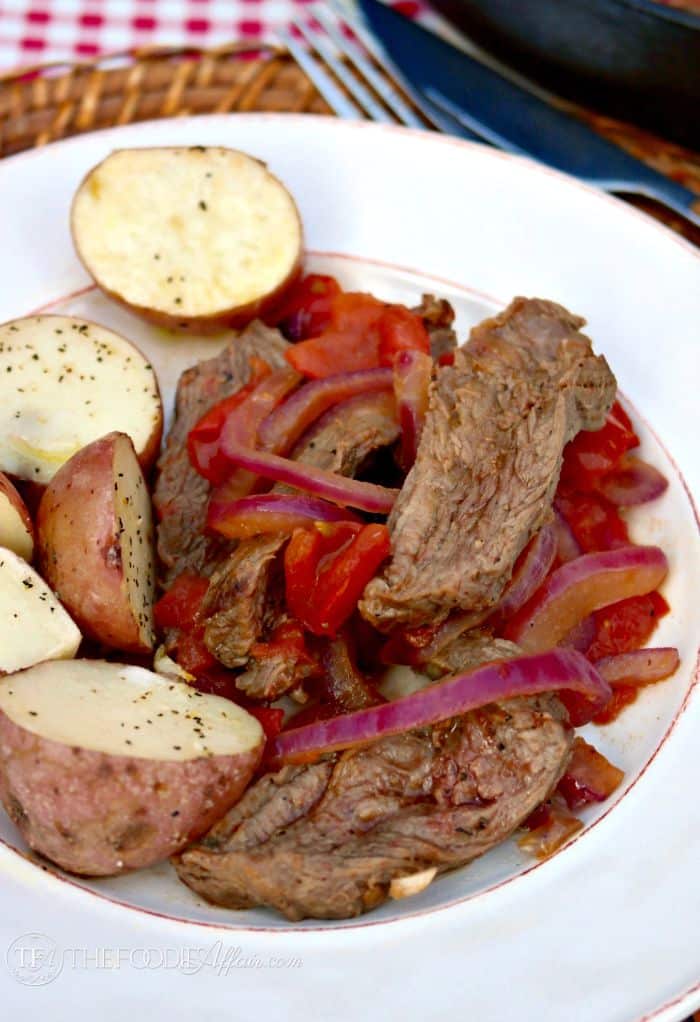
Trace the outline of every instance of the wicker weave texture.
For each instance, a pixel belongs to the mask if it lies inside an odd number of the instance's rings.
[[[33,68],[0,78],[0,157],[83,132],[149,119],[209,113],[264,111],[330,113],[312,84],[284,51],[273,47],[233,44],[213,51],[200,52],[158,49],[100,58],[75,65],[51,65]]]

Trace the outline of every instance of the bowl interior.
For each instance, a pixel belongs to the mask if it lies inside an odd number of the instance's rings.
[[[678,645],[682,659],[680,670],[668,682],[647,688],[619,720],[604,728],[588,727],[586,736],[608,757],[626,772],[625,782],[612,801],[582,813],[586,826],[577,839],[585,841],[586,832],[627,796],[659,748],[683,702],[695,671],[696,637],[700,629],[700,606],[694,597],[700,578],[696,521],[692,504],[676,466],[637,411],[627,404],[642,439],[641,455],[660,467],[671,483],[662,499],[629,515],[633,540],[663,546],[672,566],[664,591],[672,612],[662,621],[652,640],[655,645]],[[470,865],[437,879],[424,891],[413,898],[389,902],[360,920],[335,923],[311,921],[293,926],[268,910],[230,911],[208,905],[180,883],[168,863],[124,877],[95,881],[70,877],[48,867],[69,882],[128,907],[173,918],[237,929],[309,929],[372,925],[445,907],[512,881],[533,869],[547,870],[548,863],[537,863],[523,854],[511,839]],[[224,339],[180,337],[146,324],[110,301],[92,286],[54,302],[41,311],[73,314],[95,320],[129,337],[148,355],[158,373],[169,423],[177,379],[184,368],[218,351]],[[311,252],[307,263],[310,269],[335,275],[348,288],[369,291],[386,299],[415,304],[425,290],[450,299],[456,309],[458,334],[463,339],[470,326],[497,310],[501,304],[496,299],[465,286],[425,276],[389,265],[346,256]],[[6,815],[0,813],[0,840],[21,854],[29,852]],[[618,380],[624,394],[625,378]]]

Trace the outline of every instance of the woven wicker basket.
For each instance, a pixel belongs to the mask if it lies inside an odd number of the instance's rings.
[[[54,64],[31,67],[0,76],[0,157],[84,132],[148,119],[210,113],[257,111],[331,113],[328,106],[285,50],[264,44],[234,43],[214,49],[151,48],[97,58],[76,64]],[[700,193],[700,156],[624,124],[583,111],[577,111],[593,128],[654,167]],[[700,232],[662,209],[639,199],[634,201],[700,244]]]

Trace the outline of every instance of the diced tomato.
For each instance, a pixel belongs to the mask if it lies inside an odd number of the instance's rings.
[[[189,631],[194,628],[197,615],[202,602],[209,588],[209,581],[205,578],[190,572],[183,572],[177,578],[168,591],[154,606],[154,616],[157,627],[162,630],[173,628]]]
[[[216,658],[210,653],[205,644],[203,638],[193,633],[182,633],[177,640],[177,662],[183,669],[198,678],[204,673],[218,665]]]
[[[333,299],[342,292],[340,286],[334,277],[317,274],[308,274],[294,288],[280,308],[276,309],[273,322],[293,341],[301,341],[318,335],[330,325]]]
[[[639,445],[639,440],[626,413],[617,400],[608,415],[605,423],[601,429],[596,431],[582,431],[565,447],[561,476],[562,481],[569,486],[583,492],[594,491],[597,482],[606,474],[613,470],[626,452]]]
[[[287,606],[290,613],[308,628],[308,616],[312,611],[312,604],[319,570],[324,559],[331,553],[335,552],[348,543],[361,527],[359,524],[349,523],[327,524],[316,523],[312,529],[300,528],[295,530],[285,550],[284,557],[286,596]]]
[[[217,403],[202,417],[188,434],[187,445],[190,462],[197,472],[209,481],[216,484],[222,483],[231,471],[231,463],[220,452],[218,442],[225,422],[231,412],[238,408],[255,389],[260,381],[272,371],[262,359],[251,358],[251,380],[235,393]]]
[[[580,737],[576,737],[573,743],[572,754],[565,773],[559,782],[557,790],[564,797],[569,809],[574,810],[589,803],[605,801],[617,788],[624,777],[624,772],[613,765],[602,754]]]
[[[632,597],[594,612],[595,636],[587,652],[588,658],[593,662],[606,656],[633,651],[646,645],[658,622],[669,610],[668,604],[657,591],[642,596]]]
[[[617,508],[599,494],[572,492],[560,486],[556,499],[556,508],[565,520],[579,545],[584,553],[608,550],[630,543],[626,522],[621,517]]]
[[[453,366],[455,359],[454,352],[447,352],[439,356],[438,360],[438,365],[443,366]]]
[[[396,351],[411,349],[429,351],[429,339],[422,320],[403,306],[385,304],[371,295],[359,293],[340,293],[332,299],[332,315],[327,327],[318,335],[295,345],[286,353],[286,358],[296,370],[311,378],[323,378],[341,373],[392,365]]]
[[[422,320],[403,306],[394,306],[385,310],[379,318],[379,344],[378,353],[380,365],[389,366],[393,365],[395,356],[402,351],[420,351],[426,354],[430,355],[430,339]]]
[[[281,732],[284,719],[284,710],[278,708],[250,705],[246,705],[246,710],[259,721],[268,740],[274,739]]]
[[[307,648],[303,626],[299,620],[289,620],[283,622],[275,628],[267,641],[255,643],[251,649],[251,656],[257,660],[265,659],[281,655],[294,660],[297,664],[302,663],[312,666],[316,664],[316,659]]]
[[[287,605],[290,611],[313,634],[334,636],[339,628],[351,615],[363,590],[389,552],[389,533],[384,525],[361,526],[355,523],[316,524],[313,529],[296,529],[284,553]]]
[[[603,710],[593,717],[593,722],[599,725],[604,725],[610,723],[618,717],[624,708],[635,701],[640,690],[640,686],[617,685],[613,690],[612,698]]]
[[[336,635],[339,628],[353,613],[365,587],[374,576],[378,568],[390,553],[390,536],[386,525],[371,524],[362,528],[345,550],[335,555],[327,568],[320,573],[315,591],[313,612],[317,623],[317,634]]]

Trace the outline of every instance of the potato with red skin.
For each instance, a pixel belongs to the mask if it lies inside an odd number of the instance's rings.
[[[152,609],[155,583],[155,560],[150,495],[130,438],[122,433],[111,433],[82,449],[60,468],[47,487],[39,506],[36,522],[40,570],[78,625],[85,636],[110,647],[128,652],[143,653],[153,650],[155,638]]]
[[[259,764],[265,742],[261,726],[245,710],[217,696],[203,695],[185,684],[136,667],[98,661],[81,660],[48,662],[7,677],[0,682],[0,800],[30,848],[73,873],[95,876],[115,875],[161,862],[203,834],[237,802]]]
[[[0,471],[0,546],[11,550],[28,562],[32,560],[34,548],[34,528],[30,514],[20,495],[7,477]]]
[[[303,255],[303,229],[295,201],[281,182],[256,158],[229,148],[196,146],[139,148],[115,151],[88,173],[75,194],[71,212],[71,230],[77,254],[98,286],[110,297],[147,320],[170,329],[201,334],[243,327],[256,317],[263,318],[279,306],[300,274]]]

